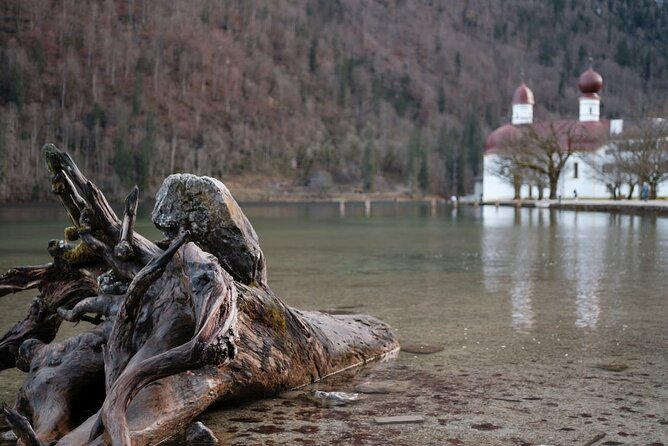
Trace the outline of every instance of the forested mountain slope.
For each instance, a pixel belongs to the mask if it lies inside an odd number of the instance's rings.
[[[511,94],[522,77],[536,94],[536,119],[577,116],[577,76],[592,62],[605,81],[602,99],[604,117],[636,116],[659,109],[668,97],[668,3],[651,0],[442,0],[269,0],[109,0],[78,2],[73,0],[5,0],[0,7],[0,201],[39,200],[47,195],[39,155],[42,144],[50,141],[68,150],[97,183],[120,196],[135,182],[152,194],[164,176],[174,171],[187,171],[272,188],[278,183],[302,186],[315,176],[324,188],[341,184],[357,188],[421,190],[448,195],[470,191],[473,178],[478,175],[484,134],[509,119]]]

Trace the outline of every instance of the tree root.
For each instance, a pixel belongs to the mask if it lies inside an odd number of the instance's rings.
[[[18,412],[8,406],[4,402],[0,404],[0,410],[5,416],[14,433],[24,446],[44,446],[42,442],[37,437],[28,420]]]
[[[153,244],[134,230],[139,196],[137,187],[127,197],[122,221],[118,218],[98,188],[82,174],[68,155],[49,144],[44,151],[54,190],[75,226],[65,232],[69,240],[80,240],[75,247],[63,241],[52,242],[48,248],[55,261],[48,265],[14,269],[0,279],[0,295],[32,288],[40,290],[27,318],[0,339],[0,367],[17,366],[28,373],[13,408],[2,409],[23,443],[33,445],[151,445],[182,434],[196,416],[215,402],[239,402],[307,384],[398,350],[398,342],[390,327],[368,316],[338,316],[292,310],[267,287],[266,265],[254,230],[226,188],[217,180],[177,174],[165,180],[153,212],[154,223],[165,232],[168,240]],[[94,328],[61,342],[52,342],[62,320],[93,322]]]

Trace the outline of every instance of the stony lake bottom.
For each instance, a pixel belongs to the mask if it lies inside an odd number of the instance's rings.
[[[596,213],[486,207],[435,207],[418,203],[374,204],[368,216],[363,205],[349,204],[343,214],[338,204],[291,204],[241,205],[258,232],[267,260],[269,284],[289,305],[302,309],[372,314],[395,327],[406,350],[385,361],[349,371],[310,386],[270,398],[236,406],[215,408],[200,417],[225,445],[271,444],[466,445],[668,445],[668,300],[666,282],[668,275],[668,218]],[[48,262],[47,240],[60,237],[67,223],[64,211],[56,207],[0,206],[0,268]],[[24,316],[34,292],[0,298],[0,328],[3,332]],[[20,371],[0,371],[0,400],[11,402],[24,376]],[[313,394],[316,390],[359,393],[360,399],[347,405],[322,404]],[[424,423],[378,425],[375,416],[422,415]],[[146,216],[136,229],[152,239],[161,238]],[[419,345],[435,346],[440,351],[430,354],[413,353]],[[65,323],[59,335],[61,339],[81,329]]]

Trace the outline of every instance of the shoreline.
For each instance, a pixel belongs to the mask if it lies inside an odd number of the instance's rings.
[[[239,189],[234,192],[239,204],[248,206],[259,205],[305,204],[337,204],[342,207],[350,204],[368,207],[377,204],[421,203],[429,205],[433,208],[444,206],[486,206],[526,208],[534,208],[583,212],[602,212],[624,214],[668,216],[668,199],[662,199],[646,201],[640,200],[600,200],[596,199],[562,200],[496,200],[482,201],[461,199],[456,203],[442,196],[430,194],[410,194],[403,192],[355,193],[356,192],[334,194],[288,193],[271,194]],[[0,208],[29,208],[37,206],[57,206],[56,202],[51,200],[43,201],[7,202],[0,203]],[[146,198],[140,202],[143,207],[149,206],[155,200]],[[119,204],[114,201],[112,205]]]
[[[579,200],[507,200],[483,201],[482,205],[487,206],[495,206],[536,208],[562,210],[582,212],[602,212],[613,213],[668,216],[668,200],[661,199],[648,201],[638,200],[607,200],[581,199]]]
[[[298,204],[321,203],[355,203],[362,204],[366,202],[377,203],[429,203],[442,204],[451,203],[451,201],[439,195],[427,194],[385,193],[357,193],[321,194],[283,193],[279,194],[250,192],[245,190],[230,189],[239,204]],[[21,201],[0,202],[0,207],[22,207],[60,205],[55,200]],[[140,204],[155,202],[153,198],[144,197],[140,200]],[[123,202],[121,200],[114,200],[109,202],[113,205]]]

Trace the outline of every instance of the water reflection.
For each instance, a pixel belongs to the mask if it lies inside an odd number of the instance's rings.
[[[535,273],[539,252],[535,235],[528,231],[517,231],[515,227],[522,225],[523,216],[528,220],[525,224],[533,225],[533,215],[529,213],[523,213],[521,209],[497,208],[484,207],[483,212],[484,229],[482,244],[483,274],[483,283],[487,291],[494,294],[499,293],[509,295],[511,306],[511,325],[514,330],[525,333],[532,329],[535,317],[532,300],[534,295],[535,285]]]
[[[534,324],[534,313],[532,307],[532,301],[535,285],[533,271],[535,267],[537,259],[537,249],[533,237],[525,236],[520,236],[518,241],[513,263],[515,265],[512,275],[512,284],[510,293],[511,297],[512,311],[512,326],[516,331],[523,332],[528,332]]]
[[[526,333],[549,320],[563,321],[580,329],[596,330],[604,320],[619,320],[628,300],[622,298],[631,285],[630,281],[636,281],[645,276],[652,280],[658,272],[664,270],[668,261],[666,241],[657,237],[657,227],[668,228],[668,221],[662,218],[600,213],[580,213],[538,209],[495,208],[487,206],[482,211],[483,236],[481,241],[482,281],[486,292],[494,296],[504,297],[509,304],[510,316],[508,323],[517,332]],[[647,284],[656,287],[661,285]]]
[[[562,251],[565,273],[574,283],[575,293],[575,326],[581,328],[596,329],[601,314],[600,293],[600,283],[605,272],[607,244],[606,229],[609,224],[607,215],[596,213],[572,213],[565,215],[562,219],[561,225],[565,233],[563,239]]]

